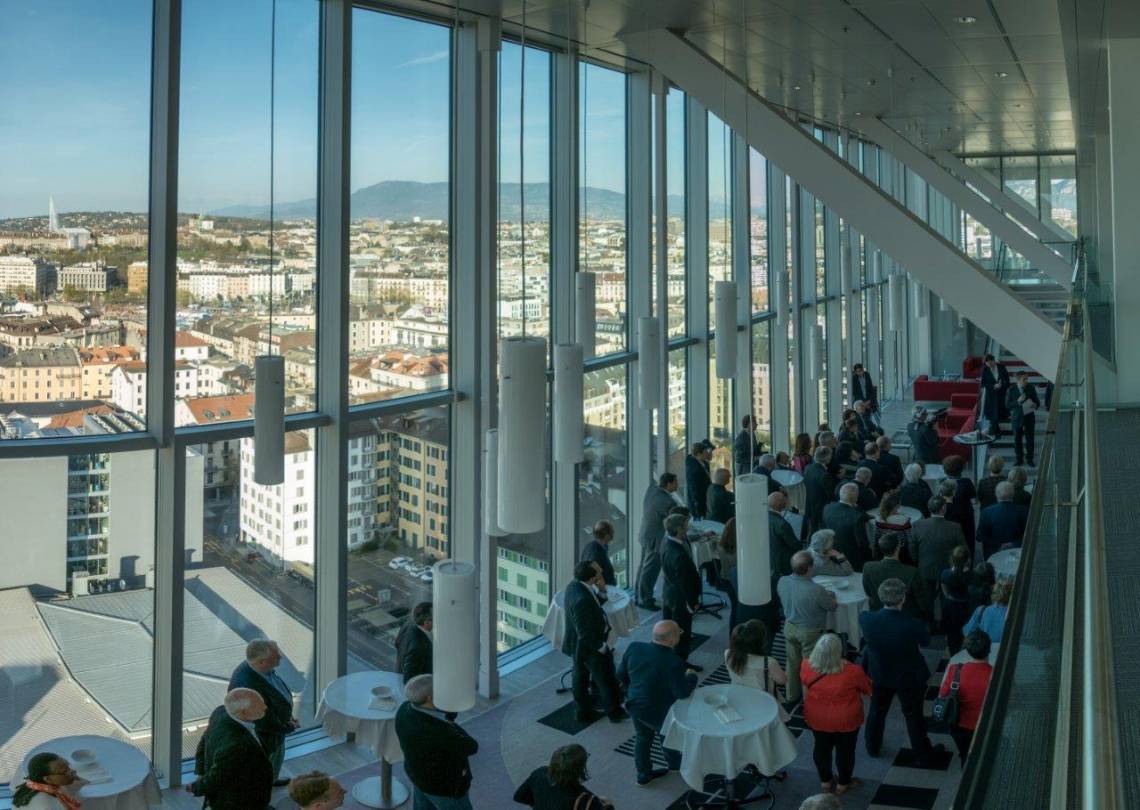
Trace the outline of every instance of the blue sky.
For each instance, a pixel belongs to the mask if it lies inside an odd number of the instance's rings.
[[[49,194],[61,211],[147,209],[151,0],[5,0],[0,14],[0,154],[0,217],[46,214]],[[270,122],[271,0],[184,0],[183,13],[179,209],[188,212],[268,202],[271,123],[275,124],[275,198],[283,203],[316,196],[318,5],[314,0],[278,0],[276,28],[276,110]],[[451,80],[448,28],[390,15],[358,10],[354,12],[352,188],[386,180],[445,181],[449,159],[447,93]],[[625,83],[622,74],[595,66],[581,67],[586,184],[622,191],[625,171]],[[542,51],[527,48],[525,142],[527,183],[548,181],[550,59]],[[501,178],[518,180],[520,46],[505,42],[501,58]],[[682,144],[677,136],[670,141],[670,187],[680,189]],[[681,105],[670,100],[670,131],[678,131]]]

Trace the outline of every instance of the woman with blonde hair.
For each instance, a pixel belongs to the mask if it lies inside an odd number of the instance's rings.
[[[813,759],[816,766],[823,792],[834,790],[837,795],[843,795],[860,781],[853,777],[855,753],[859,730],[864,721],[863,696],[872,694],[872,682],[861,666],[843,659],[844,643],[837,634],[828,630],[816,643],[808,660],[802,662],[800,672],[804,690],[804,720],[814,737]]]
[[[1013,588],[1013,579],[998,579],[993,586],[991,594],[991,601],[989,605],[978,607],[962,630],[963,635],[967,636],[975,630],[982,630],[988,635],[994,644],[1001,644],[1003,632]]]

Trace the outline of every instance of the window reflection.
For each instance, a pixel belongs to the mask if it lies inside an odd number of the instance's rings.
[[[585,460],[579,467],[578,500],[578,547],[582,545],[587,532],[598,520],[609,520],[615,526],[615,538],[608,549],[619,586],[628,586],[628,473],[627,392],[626,367],[622,365],[590,372],[584,375]]]

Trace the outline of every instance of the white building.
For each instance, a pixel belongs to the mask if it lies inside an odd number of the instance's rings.
[[[146,413],[146,385],[147,369],[146,362],[125,362],[116,366],[111,375],[111,401],[119,408],[143,418]],[[175,399],[191,399],[201,395],[199,388],[199,375],[197,366],[180,360],[175,366]]]
[[[64,267],[58,271],[58,287],[62,289],[71,288],[86,292],[106,292],[113,284],[117,272],[116,268],[94,263],[81,263]]]
[[[9,293],[25,290],[40,295],[47,295],[54,291],[56,286],[56,267],[42,259],[16,255],[0,256],[0,290]]]

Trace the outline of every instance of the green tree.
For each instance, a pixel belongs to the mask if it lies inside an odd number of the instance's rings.
[[[64,286],[62,293],[62,296],[65,301],[73,303],[78,303],[84,301],[86,297],[85,292],[70,284]]]

